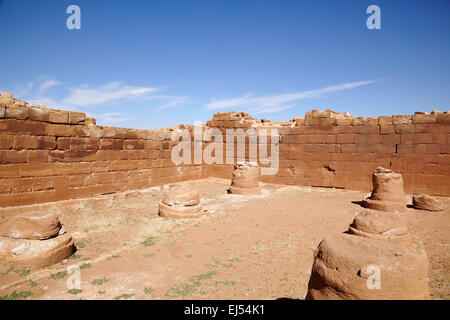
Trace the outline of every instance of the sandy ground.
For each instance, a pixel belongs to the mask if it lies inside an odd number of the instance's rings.
[[[159,217],[157,205],[165,188],[155,188],[82,200],[74,205],[55,207],[66,229],[76,241],[77,251],[72,257],[54,266],[39,271],[15,270],[2,265],[0,272],[0,297],[32,299],[269,299],[286,298],[303,299],[306,293],[314,251],[321,240],[329,233],[346,231],[355,214],[363,208],[357,203],[368,194],[362,192],[308,187],[263,185],[263,193],[259,196],[227,195],[228,180],[211,178],[186,183],[199,192],[206,212],[201,218],[186,220],[171,220]],[[409,208],[405,215],[412,233],[422,239],[430,261],[429,285],[433,299],[450,299],[449,280],[450,211],[434,213]],[[68,290],[66,282],[73,278],[66,268],[75,264],[81,268],[81,290]],[[441,198],[449,209],[450,198]]]

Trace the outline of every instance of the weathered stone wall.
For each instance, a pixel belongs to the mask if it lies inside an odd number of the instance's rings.
[[[409,193],[423,193],[433,195],[450,196],[450,113],[434,111],[430,114],[419,112],[413,115],[405,115],[383,116],[376,118],[353,117],[347,113],[341,114],[330,111],[313,110],[307,113],[304,119],[298,117],[288,122],[274,123],[268,121],[256,122],[234,112],[229,114],[217,113],[208,124],[225,130],[235,124],[240,128],[251,125],[258,130],[262,128],[278,128],[281,136],[279,148],[280,168],[275,176],[260,176],[261,181],[283,184],[341,188],[368,191],[372,189],[371,173],[379,166],[391,169],[403,175],[405,191]],[[232,167],[228,165],[227,170],[222,170],[222,175],[231,178]]]
[[[21,101],[16,101],[11,97],[3,95],[0,99],[0,207],[14,206],[77,198],[123,190],[137,189],[185,180],[202,178],[208,175],[206,168],[199,165],[176,167],[171,160],[171,149],[175,143],[169,140],[172,129],[150,130],[138,130],[96,125],[94,119],[86,118],[84,113],[48,109],[42,106],[36,107]]]
[[[3,94],[0,98],[0,207],[14,206],[84,197],[124,190],[137,189],[185,180],[211,177],[231,178],[233,168],[230,164],[196,164],[175,166],[171,159],[171,150],[177,143],[170,140],[170,133],[179,128],[185,128],[192,132],[192,126],[181,125],[175,128],[156,130],[139,130],[95,125],[95,119],[86,118],[85,113],[48,109],[43,106],[36,107],[14,99],[11,95]],[[250,129],[277,129],[281,135],[279,144],[280,156],[278,173],[273,176],[261,176],[260,181],[286,184],[343,188],[370,191],[372,186],[371,173],[378,166],[389,168],[403,175],[406,192],[450,196],[450,114],[435,112],[431,114],[417,113],[412,116],[401,116],[370,118],[352,117],[346,114],[315,110],[306,114],[305,119],[298,117],[290,121],[281,122],[259,121],[244,113],[218,113],[206,124],[224,132],[228,128]],[[249,147],[247,143],[245,153],[248,158]],[[203,150],[208,143],[203,143]],[[224,163],[226,159],[224,147]]]

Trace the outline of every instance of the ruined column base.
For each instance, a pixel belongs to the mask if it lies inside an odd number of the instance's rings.
[[[395,212],[393,211],[401,212],[405,211],[407,209],[406,202],[406,198],[404,203],[398,202],[392,202],[388,201],[376,200],[368,198],[364,200],[364,207],[367,208],[375,210],[390,212]]]
[[[379,240],[383,240],[388,241],[402,245],[406,247],[411,247],[411,235],[403,218],[400,214],[391,213],[371,210],[365,210],[357,215],[352,223],[349,227],[347,233],[362,237]]]
[[[179,219],[196,218],[201,216],[204,214],[204,210],[200,204],[190,206],[178,205],[169,206],[160,201],[159,204],[159,215],[162,217]]]
[[[38,215],[34,214],[27,214],[25,215],[20,215],[6,218],[0,221],[0,236],[8,237],[17,239],[45,240],[57,236],[61,228],[60,222],[57,216],[53,214]]]
[[[306,299],[346,300],[353,299],[363,300],[396,299],[430,299],[427,279],[428,275],[428,262],[426,253],[423,248],[420,240],[413,238],[410,248],[383,240],[378,240],[341,233],[335,233],[327,236],[319,245],[314,255],[315,257],[309,282]]]
[[[6,237],[0,237],[0,261],[5,264],[10,265],[16,268],[21,268],[36,269],[46,267],[58,263],[72,255],[75,251],[74,241],[68,233],[66,233],[56,237],[44,240],[14,239]]]
[[[443,211],[444,207],[442,203],[436,198],[431,196],[425,195],[414,195],[413,198],[413,207],[416,209],[431,211]]]

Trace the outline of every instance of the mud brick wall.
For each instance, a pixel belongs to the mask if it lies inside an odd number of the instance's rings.
[[[0,207],[23,205],[84,197],[124,190],[137,189],[185,180],[207,177],[210,171],[200,165],[185,165],[176,168],[171,159],[171,150],[175,143],[170,140],[171,130],[138,130],[95,125],[95,119],[87,118],[84,113],[50,109],[30,105],[22,101],[0,97],[0,125]]]

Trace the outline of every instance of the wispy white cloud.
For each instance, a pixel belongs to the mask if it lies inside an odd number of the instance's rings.
[[[306,99],[315,98],[335,92],[354,88],[370,84],[379,80],[368,80],[366,81],[350,82],[307,91],[300,91],[288,94],[257,96],[250,93],[236,98],[229,98],[221,100],[214,100],[205,106],[205,110],[215,110],[219,109],[223,110],[231,108],[243,108],[256,114],[269,113],[277,112],[291,108],[295,106],[295,102]]]
[[[64,105],[77,106],[88,106],[103,105],[125,99],[130,99],[141,98],[151,94],[159,90],[158,88],[150,87],[141,87],[124,85],[121,81],[117,81],[108,83],[107,84],[97,88],[92,88],[86,85],[76,88],[69,88],[70,94],[61,101]]]
[[[23,99],[26,101],[32,104],[37,105],[42,104],[50,108],[56,108],[65,109],[69,109],[60,105],[60,102],[56,100],[51,98],[38,95],[34,96],[31,96]],[[73,108],[69,110],[76,110]]]
[[[20,85],[15,93],[19,96],[24,96],[28,95],[31,91],[34,85],[34,82],[29,82],[25,85]]]
[[[165,109],[188,102],[188,97],[182,96],[179,97],[169,97],[169,101],[164,104],[158,107],[159,110]]]
[[[62,84],[62,82],[55,79],[50,79],[43,81],[40,85],[39,90],[39,94],[41,94],[45,92],[48,89],[52,87],[57,86]]]
[[[22,99],[33,104],[43,104],[51,108],[71,110],[82,110],[86,108],[103,107],[116,103],[120,103],[132,100],[141,102],[153,100],[158,101],[160,105],[156,109],[161,110],[180,105],[188,101],[188,97],[163,94],[160,93],[168,88],[162,87],[134,86],[125,84],[120,81],[110,82],[98,87],[94,87],[86,84],[76,87],[62,87],[59,91],[60,98],[55,98],[54,93],[50,97],[46,92],[51,87],[63,85],[63,82],[48,76],[40,76],[37,81],[37,85],[35,87],[34,82],[30,82],[25,85],[18,86],[13,92],[17,98]],[[108,118],[110,122],[115,120],[110,117],[118,115],[109,113],[104,115]],[[61,92],[66,92],[66,94],[61,97]],[[158,104],[154,102],[153,106]]]
[[[131,120],[134,118],[128,116],[123,113],[111,112],[109,113],[97,114],[87,113],[88,116],[91,117],[101,120],[105,125],[107,125],[111,123],[116,123]]]
[[[288,105],[283,105],[272,107],[262,108],[258,110],[258,109],[253,110],[252,113],[253,114],[257,115],[260,114],[267,114],[279,112],[285,110],[290,109],[296,106],[295,104],[290,104]]]

